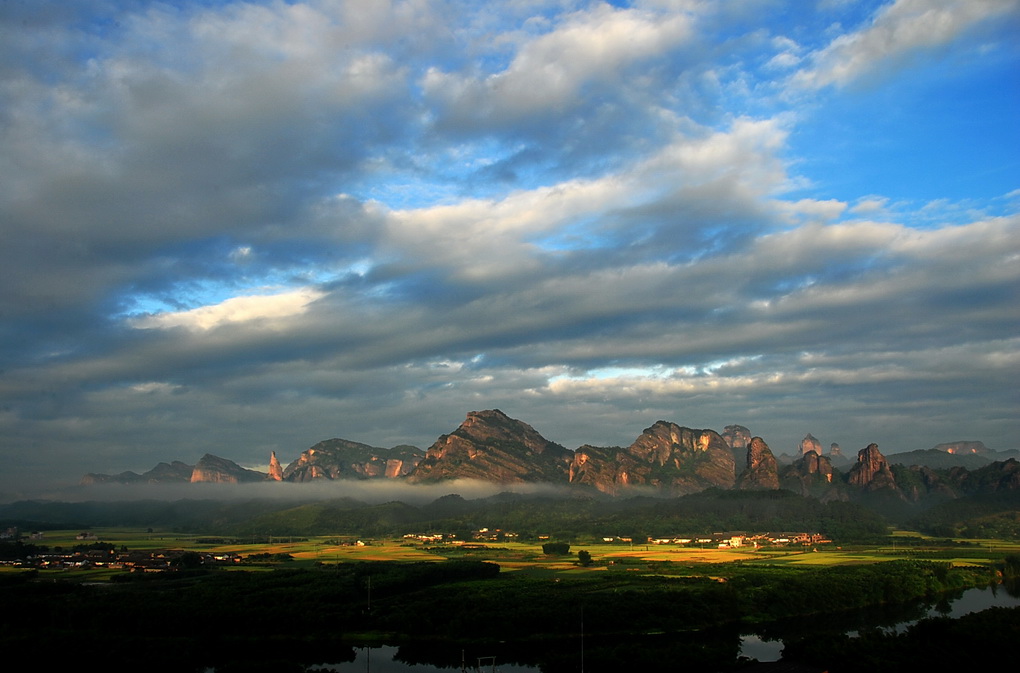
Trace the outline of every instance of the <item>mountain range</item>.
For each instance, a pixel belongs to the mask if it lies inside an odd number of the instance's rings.
[[[721,434],[711,429],[694,429],[661,420],[648,427],[628,447],[584,445],[573,451],[546,439],[532,427],[495,409],[471,412],[454,432],[440,436],[426,451],[407,445],[387,449],[342,439],[332,439],[316,443],[284,468],[273,452],[267,472],[246,469],[229,460],[206,453],[194,467],[181,462],[161,463],[144,474],[129,472],[112,475],[90,473],[82,477],[81,484],[214,482],[229,483],[389,479],[420,485],[464,478],[502,484],[541,483],[572,486],[614,495],[641,488],[668,495],[683,495],[710,489],[788,490],[825,501],[876,498],[903,503],[951,499],[974,493],[1020,488],[1020,465],[1012,452],[1000,456],[979,442],[965,441],[942,444],[930,450],[900,455],[915,461],[883,456],[876,443],[859,450],[855,461],[846,458],[835,443],[825,455],[820,442],[809,433],[800,444],[800,456],[777,458],[763,439],[739,424],[727,426]],[[952,464],[928,465],[941,457],[957,460]],[[972,461],[968,467],[959,465],[960,458]]]

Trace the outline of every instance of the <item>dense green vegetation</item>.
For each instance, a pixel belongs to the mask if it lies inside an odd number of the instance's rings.
[[[370,504],[344,498],[308,503],[253,500],[240,502],[205,501],[106,503],[17,503],[0,507],[0,519],[27,530],[45,530],[38,522],[76,522],[62,527],[143,526],[238,537],[325,534],[376,537],[400,535],[413,530],[461,531],[488,528],[514,531],[526,539],[536,539],[539,534],[562,534],[556,537],[581,539],[615,535],[641,537],[704,533],[731,530],[781,531],[792,530],[819,532],[844,541],[871,541],[886,534],[887,520],[859,504],[843,502],[824,503],[785,491],[731,491],[712,489],[680,498],[639,497],[613,498],[595,493],[576,493],[544,497],[507,493],[472,501],[451,494],[419,507],[401,502]]]
[[[911,519],[910,524],[912,528],[933,535],[948,537],[989,538],[1020,540],[1020,491],[1005,491],[974,496],[964,499],[946,501]]]
[[[475,561],[325,563],[312,570],[186,570],[162,575],[122,574],[107,586],[38,580],[38,573],[0,574],[5,609],[0,617],[0,645],[8,650],[47,651],[53,666],[94,658],[116,665],[155,670],[197,670],[200,665],[228,666],[275,658],[312,664],[349,651],[351,643],[424,641],[452,652],[500,641],[518,642],[526,661],[552,673],[574,669],[575,661],[558,662],[539,642],[571,641],[583,631],[598,638],[598,648],[655,633],[683,635],[716,630],[733,636],[687,644],[688,656],[721,667],[736,663],[735,634],[748,624],[906,601],[989,581],[989,569],[952,567],[942,562],[900,561],[866,565],[814,568],[733,563],[696,566],[666,563],[623,565],[577,575],[501,571],[495,563]],[[617,670],[620,652],[593,659],[587,670]]]

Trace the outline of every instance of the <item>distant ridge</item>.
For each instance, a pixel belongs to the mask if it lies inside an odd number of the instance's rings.
[[[801,444],[802,456],[782,465],[761,437],[753,437],[745,426],[729,425],[723,435],[709,429],[693,429],[660,419],[625,447],[582,446],[572,451],[545,438],[531,426],[496,409],[469,412],[457,429],[439,437],[427,451],[404,445],[388,449],[338,438],[318,442],[283,469],[273,451],[267,473],[243,468],[232,461],[207,453],[194,467],[181,462],[161,463],[147,473],[124,472],[116,475],[89,473],[82,478],[81,485],[120,483],[124,484],[293,482],[298,483],[359,480],[396,480],[415,485],[467,479],[503,484],[540,483],[597,490],[612,496],[649,488],[663,495],[683,495],[711,488],[722,489],[788,490],[825,501],[878,498],[887,504],[923,502],[932,497],[953,498],[975,490],[1020,489],[1020,471],[1012,455],[1005,460],[978,441],[950,442],[932,449],[884,456],[875,443],[858,451],[855,460],[843,456],[838,444],[832,443],[828,456],[821,453],[821,443],[809,433]]]
[[[942,451],[952,454],[985,454],[990,452],[990,449],[984,445],[982,441],[964,440],[942,443],[935,446],[932,450]]]

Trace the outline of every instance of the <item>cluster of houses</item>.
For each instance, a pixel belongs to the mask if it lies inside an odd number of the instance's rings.
[[[811,546],[831,543],[830,539],[819,533],[800,532],[762,533],[728,532],[720,532],[709,535],[691,536],[649,537],[642,539],[629,536],[602,536],[601,541],[606,544],[647,544],[731,548],[751,546],[755,548],[767,546]],[[461,545],[474,541],[516,540],[520,536],[516,533],[483,528],[473,532],[471,541],[452,534],[432,533],[411,533],[403,535],[404,539],[425,543],[442,543]],[[548,541],[551,535],[538,535],[539,541]]]
[[[714,533],[710,536],[648,538],[648,542],[652,544],[663,545],[671,544],[676,545],[715,546],[719,548],[733,548],[751,546],[755,548],[766,546],[811,546],[833,542],[822,534],[803,532],[761,533],[748,534],[741,532],[735,533]]]
[[[405,540],[427,543],[443,542],[456,545],[461,545],[476,541],[498,542],[509,541],[515,541],[519,539],[519,533],[504,531],[500,529],[490,529],[486,527],[471,532],[468,538],[452,533],[410,533],[403,536]],[[550,536],[538,536],[542,539],[548,539]]]
[[[40,553],[24,559],[0,561],[0,564],[28,568],[51,569],[84,569],[105,568],[147,573],[175,571],[181,567],[181,558],[186,552],[177,550],[157,551],[137,551],[121,552],[98,550]],[[204,565],[231,565],[243,561],[239,554],[199,554],[200,562]]]
[[[243,562],[242,556],[235,553],[204,553],[173,550],[128,551],[125,547],[118,551],[111,545],[96,544],[91,546],[80,545],[75,549],[62,549],[58,547],[52,550],[35,551],[22,558],[0,559],[0,565],[27,568],[72,570],[77,569],[107,568],[136,572],[166,572],[176,570],[193,561],[205,565],[229,565]],[[98,536],[85,530],[75,536],[76,541],[87,542],[97,542]],[[44,540],[44,533],[33,531],[27,538],[33,541]],[[10,529],[4,539],[20,539],[17,529]]]

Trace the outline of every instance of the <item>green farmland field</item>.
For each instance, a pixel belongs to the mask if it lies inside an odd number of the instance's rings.
[[[459,544],[441,543],[420,543],[403,539],[359,539],[330,536],[294,537],[276,536],[258,540],[182,534],[176,532],[127,528],[100,528],[89,531],[95,539],[79,540],[79,530],[47,531],[42,539],[32,542],[49,548],[67,550],[97,542],[113,545],[115,550],[145,551],[186,551],[235,554],[243,558],[258,555],[290,556],[287,566],[297,568],[356,561],[440,561],[448,559],[487,561],[498,564],[504,572],[525,571],[593,573],[617,570],[640,571],[667,565],[689,566],[738,562],[756,564],[802,566],[831,566],[874,563],[896,560],[919,560],[948,562],[954,565],[990,565],[1011,554],[1020,554],[1020,543],[994,540],[957,541],[926,539],[908,531],[899,531],[890,542],[880,545],[838,547],[833,545],[775,547],[758,549],[751,547],[718,548],[708,545],[694,546],[614,543],[574,544],[566,556],[545,555],[540,543],[512,542]],[[576,553],[583,549],[591,553],[592,565],[580,568]],[[98,580],[117,571],[90,571]]]

